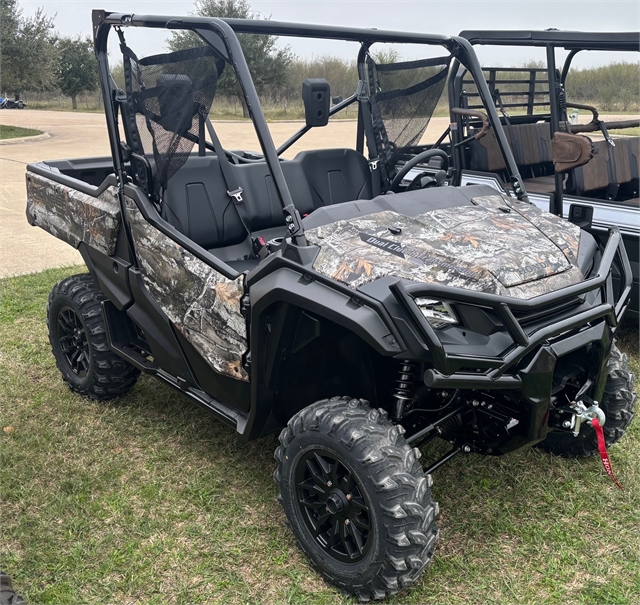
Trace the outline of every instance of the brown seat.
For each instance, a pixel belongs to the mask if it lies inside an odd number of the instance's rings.
[[[640,155],[640,137],[615,137],[613,147],[605,140],[593,140],[594,156],[588,163],[573,170],[573,178],[569,180],[569,189],[579,195],[586,195],[605,192],[612,199],[616,198],[621,187],[626,186],[621,192],[621,197],[630,195],[637,196],[639,188],[638,177],[638,159]],[[504,130],[517,164],[520,168],[538,166],[540,169],[532,169],[530,174],[550,172],[554,168],[548,165],[552,160],[550,125],[547,121],[533,124],[519,124],[505,125]],[[494,133],[492,129],[482,139],[470,141],[471,159],[469,168],[482,172],[497,172],[507,169]],[[553,174],[524,179],[525,188],[533,193],[550,194],[555,191],[555,182]]]
[[[555,192],[555,175],[549,175],[551,176],[538,177],[524,180],[525,189],[529,192],[544,194],[551,194]]]
[[[609,142],[605,140],[594,141],[594,157],[584,166],[574,169],[575,188],[577,195],[581,195],[608,189],[611,199],[615,197],[620,186],[630,184],[636,193],[638,189],[638,157],[640,153],[640,137],[621,137],[613,139],[615,146],[611,146]]]
[[[551,137],[549,124],[544,122],[543,123],[508,125],[504,128],[506,136],[518,166],[533,166],[551,162],[552,158],[551,151]],[[471,153],[471,169],[490,172],[504,170],[506,167],[493,130],[481,139],[470,141]]]
[[[574,169],[573,173],[575,186],[575,193],[579,195],[583,195],[588,192],[593,192],[608,188],[609,184],[613,182],[613,175],[610,163],[610,144],[605,140],[593,141],[594,154],[591,160],[582,166]]]
[[[638,181],[638,158],[640,154],[640,137],[622,137],[613,139],[616,145],[614,149],[614,154],[617,184],[621,185],[632,182],[634,179]]]

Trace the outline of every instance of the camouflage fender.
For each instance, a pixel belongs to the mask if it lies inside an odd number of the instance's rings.
[[[580,230],[575,225],[544,213],[531,205],[496,195],[474,198],[471,205],[435,210],[411,217],[389,210],[321,226],[306,232],[307,239],[322,248],[313,266],[319,272],[355,288],[387,275],[419,282],[433,283],[526,299],[576,283],[584,278],[576,264]]]
[[[129,221],[144,284],[175,327],[196,349],[215,371],[247,382],[249,378],[242,365],[242,356],[247,348],[246,322],[240,310],[243,289],[242,276],[235,280],[230,280],[199,259],[147,222],[132,199],[125,198],[127,217]]]
[[[34,173],[28,172],[27,177],[27,213],[31,222],[76,248],[82,242],[110,256],[114,254],[120,222],[120,208],[116,187],[109,187],[97,198]]]

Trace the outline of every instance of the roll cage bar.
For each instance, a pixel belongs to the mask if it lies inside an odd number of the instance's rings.
[[[570,32],[550,29],[542,31],[500,31],[468,30],[462,31],[459,35],[467,40],[473,45],[478,44],[482,45],[529,46],[562,48],[570,51],[562,68],[561,81],[564,85],[572,60],[577,53],[584,50],[599,51],[607,50],[627,52],[640,51],[640,32]]]
[[[118,180],[122,215],[126,217],[124,205],[124,186],[127,182],[118,127],[114,88],[109,71],[107,48],[108,37],[112,28],[140,27],[176,30],[191,30],[225,59],[233,69],[239,83],[265,159],[273,180],[293,242],[299,245],[306,245],[301,218],[295,207],[278,158],[279,153],[299,139],[309,128],[303,128],[276,151],[249,69],[236,34],[241,33],[310,38],[359,42],[361,46],[358,58],[360,83],[355,94],[332,108],[331,115],[358,100],[363,91],[364,81],[364,56],[373,42],[443,45],[476,79],[478,90],[495,131],[496,137],[512,177],[513,188],[519,198],[526,198],[526,193],[510,148],[507,141],[477,58],[471,45],[465,38],[404,32],[290,23],[276,21],[145,15],[94,10],[92,14],[94,42],[115,173]],[[357,149],[363,150],[364,128],[362,112],[358,111]],[[136,260],[129,227],[125,218],[124,222],[133,259]]]

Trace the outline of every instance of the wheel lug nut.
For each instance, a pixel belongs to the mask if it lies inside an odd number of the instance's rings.
[[[328,512],[329,514],[330,511],[328,506],[325,508],[326,512]]]
[[[327,482],[327,487],[332,487],[332,482],[330,481]]]
[[[352,498],[352,495],[349,493],[347,495],[346,493],[346,498],[349,502]]]
[[[349,519],[345,519],[344,523],[346,526],[350,525],[350,521]]]

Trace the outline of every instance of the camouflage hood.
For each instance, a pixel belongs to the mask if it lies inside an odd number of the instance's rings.
[[[428,282],[526,299],[581,281],[584,277],[576,265],[580,233],[580,228],[532,205],[499,195],[473,197],[470,204],[434,210],[411,216],[392,210],[386,210],[335,222],[306,231],[307,239],[322,248],[314,264],[314,270],[356,288],[376,279],[389,275],[418,282]]]

